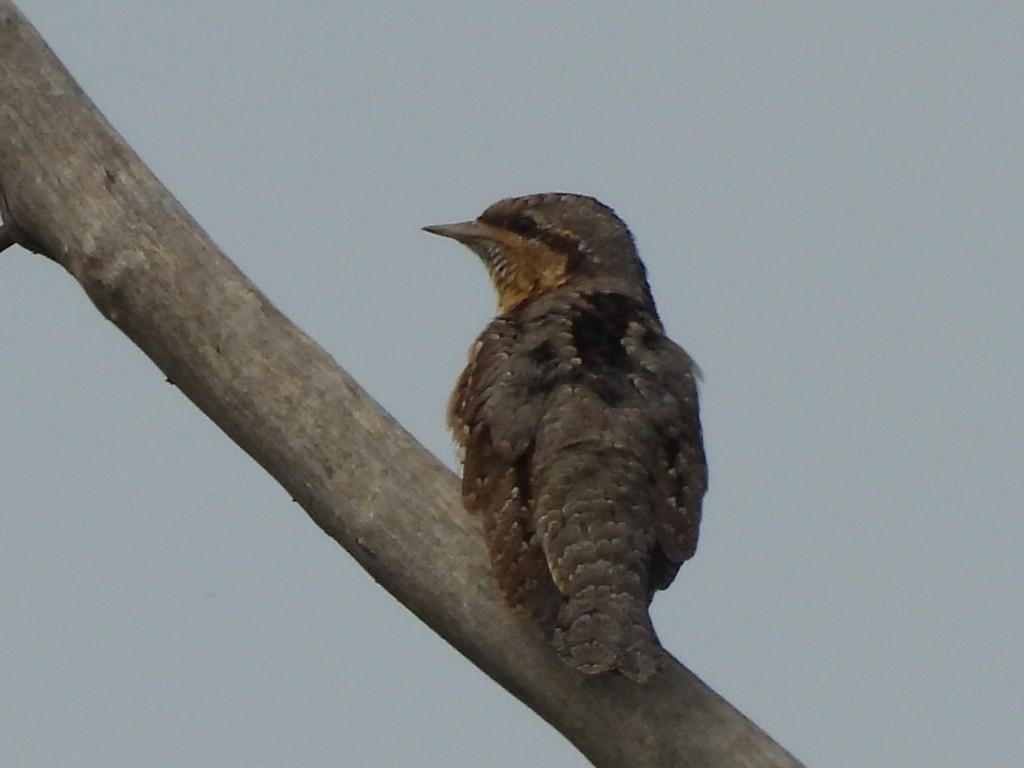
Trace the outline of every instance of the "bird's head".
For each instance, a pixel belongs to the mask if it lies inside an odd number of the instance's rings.
[[[473,221],[424,227],[425,231],[458,240],[475,252],[486,265],[497,293],[500,313],[507,313],[538,294],[572,281],[589,280],[618,292],[633,294],[639,299],[649,298],[645,271],[628,228],[613,210],[593,198],[575,194],[546,193],[497,201]]]

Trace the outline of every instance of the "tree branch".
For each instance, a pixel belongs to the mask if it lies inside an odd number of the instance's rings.
[[[681,665],[673,663],[649,685],[639,686],[618,675],[585,677],[559,663],[534,624],[510,616],[491,580],[480,535],[462,510],[454,476],[389,417],[322,349],[284,318],[220,251],[105,120],[12,3],[0,0],[0,184],[6,196],[4,219],[6,236],[56,261],[78,280],[99,311],[132,339],[182,392],[283,485],[321,528],[345,548],[386,589],[475,664],[547,720],[598,766],[799,766],[794,759]]]

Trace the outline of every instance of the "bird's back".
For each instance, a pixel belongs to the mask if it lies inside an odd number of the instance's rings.
[[[516,607],[546,615],[556,648],[568,663],[590,673],[618,667],[637,679],[647,679],[656,668],[657,642],[646,610],[653,590],[667,586],[679,565],[695,549],[699,507],[679,510],[679,450],[686,440],[699,442],[693,365],[685,353],[665,337],[653,309],[635,298],[616,293],[583,291],[568,286],[555,289],[489,325],[475,345],[476,351],[452,399],[450,421],[465,448],[464,490],[467,507],[483,515],[496,574],[508,600]],[[703,471],[703,453],[699,452],[699,472]]]

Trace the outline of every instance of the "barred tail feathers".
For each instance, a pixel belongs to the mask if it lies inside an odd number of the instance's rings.
[[[563,598],[552,632],[552,643],[563,661],[584,673],[595,674],[616,669],[632,679],[645,683],[657,672],[662,652],[648,614],[650,591],[650,566],[655,538],[649,473],[633,456],[614,448],[597,445],[584,450],[578,445],[547,462],[537,480],[537,526],[552,577]]]

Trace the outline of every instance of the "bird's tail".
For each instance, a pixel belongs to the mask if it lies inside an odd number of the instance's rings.
[[[659,670],[663,654],[649,617],[645,598],[619,591],[612,586],[594,584],[572,594],[565,600],[559,612],[552,638],[553,644],[562,661],[586,674],[595,674],[617,669],[626,676],[638,682],[646,682]]]
[[[579,451],[551,463],[543,480],[539,527],[549,568],[562,598],[552,633],[552,642],[563,661],[584,673],[595,674],[616,669],[635,681],[646,682],[657,672],[663,655],[648,614],[650,591],[650,562],[654,544],[653,518],[649,493],[650,482],[645,468],[630,455],[604,446],[597,450]]]

